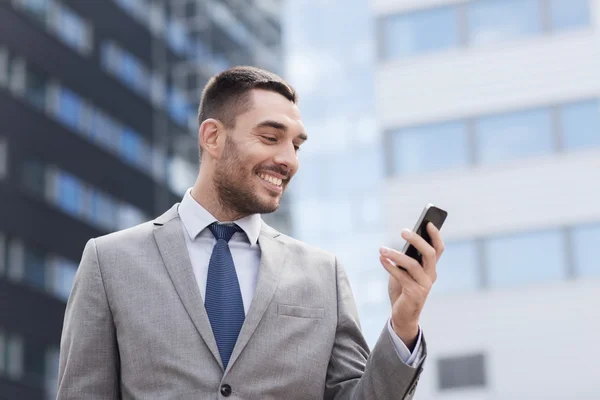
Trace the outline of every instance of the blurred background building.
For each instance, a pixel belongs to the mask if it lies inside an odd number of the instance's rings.
[[[0,2],[0,246],[0,399],[32,399],[53,398],[56,388],[58,352],[64,309],[83,247],[89,238],[137,224],[165,212],[193,184],[198,166],[196,111],[201,90],[210,76],[233,65],[250,64],[281,72],[281,49],[280,4],[278,0],[246,1],[185,0],[154,1],[138,0],[4,0]],[[267,219],[281,230],[290,231],[286,206]]]
[[[600,348],[595,344],[600,322],[598,310],[600,303],[600,263],[594,249],[600,241],[600,0],[517,0],[429,1],[371,0],[377,24],[378,62],[375,76],[377,115],[384,136],[386,185],[383,200],[387,238],[400,246],[399,225],[411,224],[428,201],[450,211],[444,231],[448,249],[439,266],[439,279],[421,320],[430,344],[430,356],[415,399],[599,399],[600,387],[597,377]]]

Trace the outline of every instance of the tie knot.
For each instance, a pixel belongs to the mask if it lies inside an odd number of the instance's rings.
[[[229,241],[235,232],[242,232],[242,229],[238,225],[234,224],[230,225],[224,224],[220,224],[216,222],[209,225],[209,228],[217,240],[222,239],[229,243]]]

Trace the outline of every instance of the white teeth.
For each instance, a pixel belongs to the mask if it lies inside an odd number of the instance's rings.
[[[259,173],[258,175],[260,178],[277,186],[281,186],[282,184],[282,179],[267,175],[263,173]]]

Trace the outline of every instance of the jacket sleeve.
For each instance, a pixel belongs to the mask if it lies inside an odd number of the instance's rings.
[[[119,356],[115,328],[105,289],[95,242],[92,238],[86,245],[75,277],[72,291],[67,304],[61,341],[57,400],[83,399],[120,399],[119,376]]]
[[[426,354],[426,348],[424,339],[422,339],[421,357],[413,368],[402,362],[397,352],[387,327],[384,326],[378,341],[370,354],[367,344],[361,332],[358,315],[350,285],[343,267],[336,261],[338,316],[336,336],[328,368],[325,392],[324,398],[334,400],[349,399],[358,400],[395,399],[410,400],[413,396]]]

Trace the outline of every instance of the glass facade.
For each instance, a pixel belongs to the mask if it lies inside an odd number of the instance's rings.
[[[458,22],[459,15],[457,7],[444,7],[431,10],[414,12],[409,14],[392,15],[384,19],[382,27],[382,35],[385,39],[382,50],[384,59],[396,59],[403,58],[417,54],[425,53],[458,47],[460,43],[459,27]]]
[[[440,170],[470,165],[467,127],[465,123],[461,121],[404,129],[391,133],[391,144],[390,149],[393,154],[391,169],[392,175],[410,174]]]
[[[491,238],[484,242],[484,248],[485,262],[488,267],[488,275],[489,285],[493,287],[500,287],[566,280],[567,274],[567,259],[565,242],[563,232],[556,230],[551,230]]]
[[[544,154],[551,154],[554,150],[554,140],[552,131],[550,110],[546,109],[540,110],[530,110],[521,112],[497,115],[481,118],[476,121],[476,154],[480,163],[485,164],[507,161]]]
[[[380,58],[385,61],[390,60],[401,60],[413,56],[422,55],[463,46],[489,46],[495,43],[508,42],[546,34],[551,34],[590,27],[592,11],[589,0],[474,0],[455,4],[428,8],[418,12],[413,11],[386,16],[381,21],[379,40]],[[460,27],[466,26],[463,33]]]
[[[542,27],[540,4],[540,0],[479,0],[468,3],[467,10],[467,14],[469,43],[473,45],[481,45],[508,40],[512,40],[541,33]]]
[[[404,128],[388,132],[385,152],[389,175],[396,176],[455,169],[466,167],[476,164],[487,164],[506,163],[521,159],[551,154],[561,151],[569,152],[585,149],[600,148],[600,102],[596,99],[586,99],[580,101],[541,108],[520,110],[498,114],[477,116],[471,119],[454,121]]]
[[[572,253],[574,257],[575,269],[576,276],[583,277],[600,278],[600,265],[597,254],[596,247],[600,241],[600,224],[587,224],[574,227],[572,233]]]

